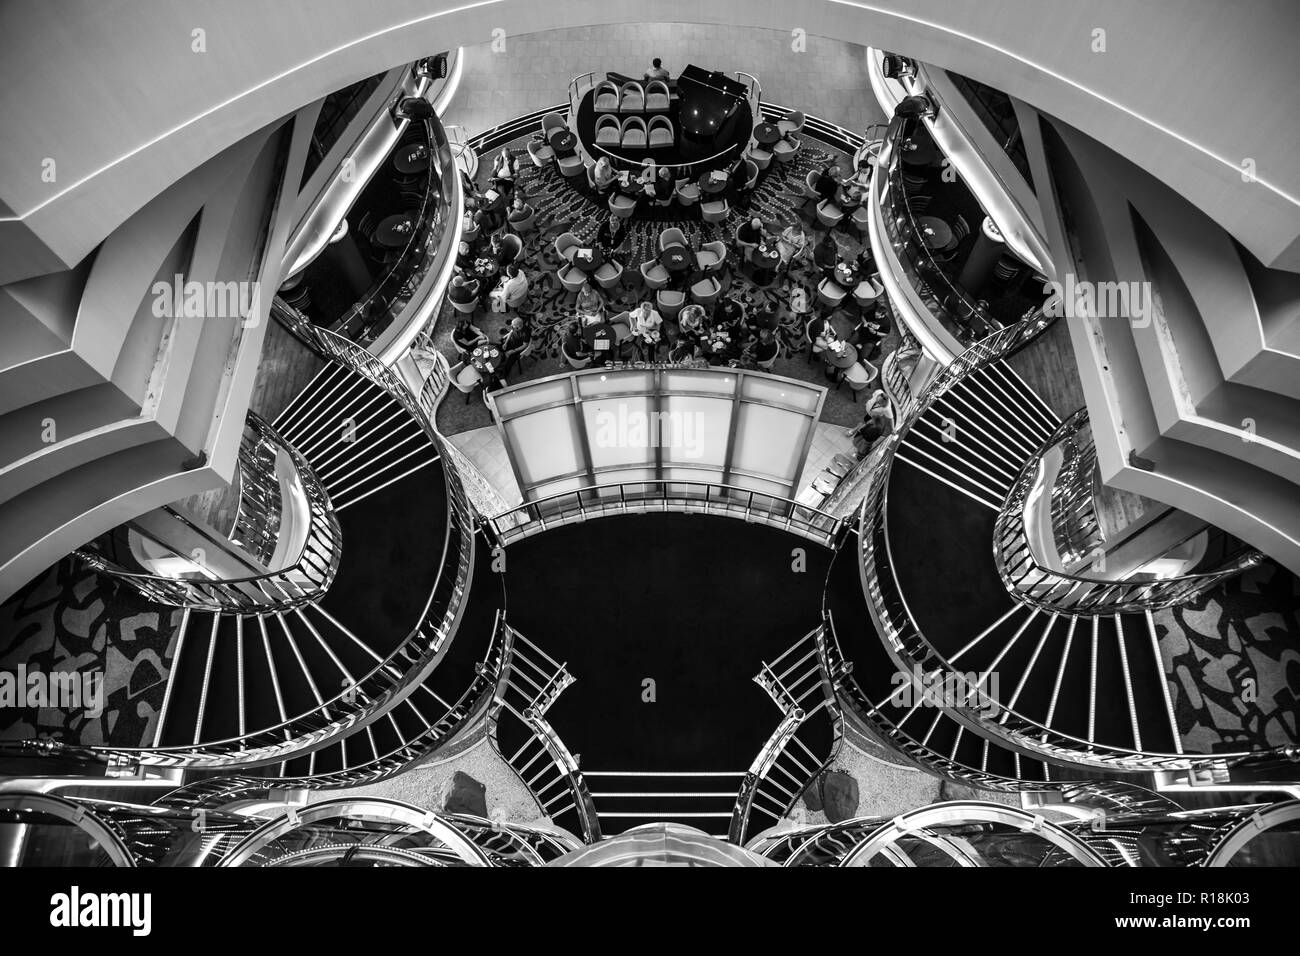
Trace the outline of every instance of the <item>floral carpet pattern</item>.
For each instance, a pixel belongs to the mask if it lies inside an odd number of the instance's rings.
[[[1295,745],[1300,738],[1300,579],[1272,562],[1266,562],[1189,603],[1153,613],[1183,745],[1188,752],[1211,753]]]

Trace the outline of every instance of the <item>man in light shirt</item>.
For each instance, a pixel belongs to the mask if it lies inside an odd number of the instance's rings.
[[[632,331],[637,340],[644,359],[651,362],[655,357],[662,339],[662,317],[648,300],[642,303],[629,316],[632,321]]]

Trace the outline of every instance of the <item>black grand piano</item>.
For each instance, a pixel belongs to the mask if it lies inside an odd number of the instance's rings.
[[[716,141],[721,135],[724,139],[730,123],[743,108],[747,112],[748,89],[745,84],[720,72],[709,71],[689,64],[679,75],[676,82],[679,98],[679,126],[685,136],[698,141]]]

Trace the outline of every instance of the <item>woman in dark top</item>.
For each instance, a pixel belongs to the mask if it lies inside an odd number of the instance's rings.
[[[459,352],[470,353],[479,345],[488,341],[488,336],[470,322],[469,318],[460,318],[457,323],[452,334],[453,342]]]
[[[726,328],[736,327],[745,321],[745,310],[742,304],[732,297],[724,297],[719,299],[715,309],[713,318],[714,324]]]
[[[839,249],[829,231],[817,245],[814,250],[813,258],[814,264],[822,273],[824,278],[831,278],[839,259]]]
[[[602,222],[597,231],[594,242],[602,251],[606,259],[613,258],[613,253],[618,250],[626,243],[629,233],[624,219],[614,216],[609,216]]]

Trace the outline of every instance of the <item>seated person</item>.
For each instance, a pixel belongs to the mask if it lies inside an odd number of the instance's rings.
[[[833,341],[837,339],[838,335],[830,319],[823,316],[816,316],[810,320],[807,329],[808,338],[813,342],[813,346],[816,351],[823,351]]]
[[[873,169],[873,161],[869,156],[865,156],[858,162],[857,169],[850,181],[855,183],[864,188],[868,187],[871,181]]]
[[[714,324],[726,328],[732,328],[740,326],[744,322],[746,315],[744,307],[735,297],[726,296],[719,299],[715,307],[713,318]]]
[[[604,301],[588,280],[584,282],[577,295],[576,311],[579,317],[589,324],[602,318],[604,311]]]
[[[519,161],[507,148],[503,148],[494,163],[491,177],[503,183],[508,183],[512,188],[518,176],[519,170]]]
[[[705,308],[697,303],[693,303],[683,307],[678,315],[678,327],[683,334],[690,334],[699,333],[704,328],[705,320]]]
[[[741,225],[736,232],[737,239],[741,242],[757,246],[766,238],[766,232],[761,219],[756,216]]]
[[[523,319],[516,317],[511,322],[501,339],[500,346],[504,356],[500,369],[500,377],[505,378],[517,363],[520,355],[530,344],[531,338]]]
[[[858,208],[861,204],[865,197],[865,192],[862,186],[853,183],[845,187],[843,194],[840,198],[839,205],[842,211],[849,213]]]
[[[467,272],[473,270],[475,264],[476,254],[474,245],[467,241],[461,241],[458,246],[457,250],[456,267]]]
[[[507,218],[508,223],[512,229],[515,229],[518,223],[524,222],[535,214],[535,208],[528,203],[521,192],[514,196]]]
[[[696,335],[687,333],[680,336],[669,351],[669,360],[675,363],[690,362],[700,359],[703,353]]]
[[[775,331],[778,325],[776,311],[770,304],[766,304],[754,310],[750,315],[746,323],[749,334],[760,335],[763,330]]]
[[[660,167],[653,183],[653,197],[660,202],[665,202],[671,200],[675,194],[676,183],[671,170],[667,167]]]
[[[499,268],[504,268],[516,262],[521,255],[523,246],[522,241],[519,237],[511,234],[494,234],[491,240],[491,249]]]
[[[892,431],[894,423],[892,406],[886,393],[881,389],[875,389],[866,404],[866,417],[863,421],[873,421],[886,432]]]
[[[662,65],[661,59],[656,57],[652,59],[652,66],[644,72],[644,80],[647,82],[658,79],[667,83],[670,79],[670,73]]]
[[[629,314],[633,334],[637,339],[643,355],[648,359],[653,358],[662,339],[662,318],[649,301],[642,303]]]
[[[830,164],[822,169],[817,178],[814,185],[814,190],[822,200],[834,200],[841,185],[841,170],[837,164]]]
[[[498,287],[499,293],[503,297],[504,308],[508,310],[519,306],[526,300],[529,288],[529,280],[518,264],[512,263],[506,267],[505,274]]]
[[[853,442],[857,456],[860,459],[866,456],[877,441],[886,434],[887,430],[869,416],[865,421],[850,433],[850,437]]]
[[[864,244],[862,249],[857,258],[856,262],[859,274],[865,277],[873,277],[878,284],[879,280],[875,275],[876,271],[874,263],[874,258],[869,244]]]
[[[581,325],[575,321],[568,324],[563,344],[563,350],[570,358],[580,361],[591,356],[591,351],[581,333]]]
[[[603,195],[607,195],[613,188],[618,179],[617,173],[608,157],[603,155],[595,164],[592,171],[592,177],[596,190]]]
[[[452,334],[452,340],[458,352],[467,354],[471,352],[477,347],[489,341],[488,336],[477,327],[473,325],[468,317],[461,317],[457,322]]]
[[[463,275],[456,275],[452,278],[448,293],[449,299],[454,303],[460,305],[472,305],[477,309],[481,293],[481,284],[477,279],[469,278]]]
[[[760,331],[758,343],[755,347],[754,354],[756,361],[760,363],[768,363],[776,359],[780,352],[780,346],[772,329],[765,328]]]
[[[782,266],[788,270],[794,263],[802,258],[809,244],[809,239],[800,223],[794,222],[782,231],[777,242],[777,247],[782,259]]]

